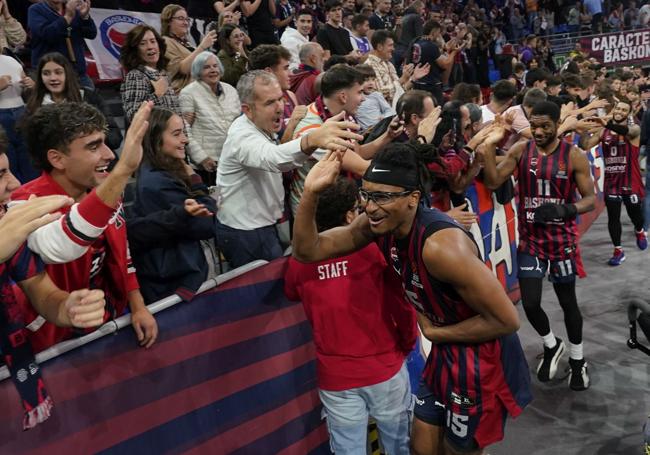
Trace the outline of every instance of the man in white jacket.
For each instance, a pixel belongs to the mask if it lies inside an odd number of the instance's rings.
[[[298,67],[300,63],[299,55],[299,51],[302,46],[310,41],[309,36],[312,30],[313,22],[312,14],[308,9],[303,9],[298,14],[296,22],[296,29],[289,27],[286,28],[281,38],[281,45],[290,51],[291,55],[290,68],[292,71]]]

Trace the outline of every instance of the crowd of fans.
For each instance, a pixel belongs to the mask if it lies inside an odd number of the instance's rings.
[[[287,0],[192,1],[166,4],[160,11],[160,28],[145,24],[134,26],[126,35],[119,60],[125,72],[120,92],[127,128],[121,131],[87,74],[83,40],[97,36],[91,8],[105,5],[87,0],[44,0],[27,7],[0,0],[0,45],[10,54],[30,41],[31,71],[10,55],[0,56],[0,122],[5,132],[2,179],[7,179],[4,203],[16,204],[0,223],[7,226],[21,207],[36,207],[30,216],[41,221],[13,241],[23,243],[48,265],[38,265],[64,293],[87,289],[102,290],[105,306],[104,321],[130,311],[139,343],[148,347],[156,341],[158,326],[145,305],[174,293],[190,301],[204,280],[217,273],[220,256],[234,268],[258,259],[271,260],[282,256],[291,242],[290,224],[298,211],[308,172],[331,150],[342,150],[341,166],[352,180],[365,174],[373,158],[390,144],[418,142],[432,185],[422,197],[427,205],[441,209],[469,229],[477,217],[465,207],[465,190],[483,179],[481,145],[499,129],[508,130],[499,145],[505,152],[521,140],[534,139],[530,118],[539,103],[552,102],[561,110],[558,135],[575,144],[595,130],[594,118],[617,120],[613,131],[628,133],[638,124],[641,146],[650,140],[650,114],[645,113],[649,82],[641,67],[607,68],[575,46],[564,66],[558,69],[547,36],[559,31],[598,33],[645,27],[650,19],[650,5],[604,3],[600,0],[571,1],[513,0],[409,2],[337,0],[292,2]],[[88,322],[48,315],[23,273],[12,277],[19,286],[13,288],[32,347],[37,351],[87,331]],[[325,198],[332,206],[318,206],[338,221],[319,219],[319,229],[351,224],[360,206],[359,198],[339,199],[336,193]],[[65,216],[56,222],[38,217],[56,208],[36,202],[57,194]],[[130,175],[136,175],[135,194],[127,212],[122,209],[119,198]],[[505,204],[514,197],[510,182],[494,186],[498,201]],[[413,338],[407,333],[393,347],[400,364]],[[153,2],[132,0],[119,5],[136,10],[151,10]],[[645,238],[644,225],[634,219],[640,249]],[[619,265],[622,252],[619,233],[612,236]],[[338,182],[339,194],[355,193],[348,184]],[[23,16],[23,24],[12,17],[12,10]],[[206,21],[201,31],[194,19]],[[625,122],[615,119],[623,109]],[[607,205],[612,218],[617,207]]]

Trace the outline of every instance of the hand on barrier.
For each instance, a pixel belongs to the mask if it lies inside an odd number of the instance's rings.
[[[147,348],[151,347],[157,339],[158,331],[156,320],[146,307],[143,307],[133,312],[131,316],[132,324],[140,346]]]

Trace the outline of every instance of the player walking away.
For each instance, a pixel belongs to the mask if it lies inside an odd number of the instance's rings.
[[[469,233],[445,214],[420,204],[424,185],[419,174],[424,165],[418,158],[420,152],[413,144],[391,144],[376,155],[365,173],[359,196],[365,211],[349,225],[318,233],[315,216],[319,193],[334,183],[340,169],[340,155],[333,154],[316,164],[306,178],[304,192],[295,217],[293,255],[302,262],[320,261],[361,249],[372,242],[376,242],[388,263],[400,274],[407,297],[418,311],[418,321],[424,335],[433,342],[417,395],[411,445],[414,454],[452,454],[461,453],[481,454],[484,447],[503,438],[504,422],[507,415],[517,416],[531,400],[528,368],[516,333],[519,323],[516,311],[499,282],[479,256],[477,246]]]
[[[583,357],[582,332],[582,316],[577,304],[575,288],[576,267],[580,262],[577,246],[578,236],[575,219],[577,214],[593,210],[595,201],[594,188],[587,158],[579,148],[557,138],[560,109],[555,103],[543,101],[535,105],[531,111],[530,122],[533,140],[517,143],[508,150],[506,156],[497,166],[495,156],[495,145],[502,139],[504,128],[497,129],[486,138],[484,179],[486,184],[491,189],[497,188],[514,173],[518,172],[519,216],[518,274],[523,306],[528,320],[542,338],[544,345],[544,356],[537,369],[538,379],[545,383],[555,376],[559,361],[565,350],[564,342],[553,334],[547,315],[541,307],[542,281],[547,271],[563,311],[569,341],[570,367],[569,386],[574,390],[586,390],[589,386],[587,364]],[[582,198],[577,200],[576,189],[580,192]]]
[[[644,226],[644,184],[642,180],[639,161],[640,127],[635,124],[628,126],[628,119],[631,109],[630,103],[626,101],[618,101],[612,110],[611,117],[598,118],[592,119],[604,125],[596,128],[590,136],[584,136],[580,143],[584,149],[588,150],[600,142],[602,146],[603,156],[605,164],[604,187],[605,202],[608,215],[608,229],[614,248],[613,256],[609,259],[608,264],[612,266],[618,266],[626,259],[621,242],[622,227],[620,219],[622,202],[624,203],[629,217],[634,225],[637,245],[639,249],[644,250],[648,247],[647,235]]]

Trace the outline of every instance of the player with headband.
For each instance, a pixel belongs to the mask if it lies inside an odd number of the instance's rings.
[[[344,255],[376,241],[386,259],[401,276],[406,295],[418,311],[418,321],[424,335],[433,343],[417,395],[411,445],[415,454],[447,453],[481,454],[484,447],[502,439],[506,415],[517,416],[531,400],[529,370],[516,331],[519,326],[518,315],[500,283],[480,258],[478,248],[471,235],[457,223],[439,210],[427,208],[420,203],[428,178],[427,170],[419,158],[421,146],[409,144],[391,144],[376,155],[365,173],[359,195],[365,212],[349,225],[318,233],[315,221],[318,194],[334,182],[340,170],[340,153],[331,154],[316,165],[308,175],[294,224],[293,255],[300,261],[311,262]]]

